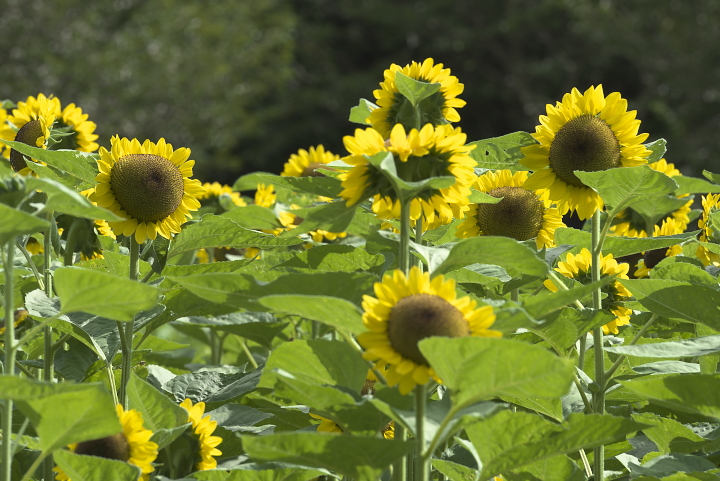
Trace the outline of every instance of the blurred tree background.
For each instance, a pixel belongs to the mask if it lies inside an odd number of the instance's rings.
[[[195,170],[198,179],[231,183],[241,174],[257,170],[279,173],[291,152],[321,143],[335,153],[346,155],[341,139],[357,127],[347,121],[350,108],[362,97],[373,100],[372,93],[392,62],[402,65],[430,57],[450,68],[465,86],[460,125],[471,141],[521,130],[532,132],[547,103],[554,103],[574,86],[582,90],[602,82],[605,92],[620,91],[643,122],[640,131],[669,140],[666,158],[686,174],[698,175],[702,168],[717,169],[715,154],[720,148],[720,3],[714,0],[674,1],[632,0],[425,0],[394,2],[375,0],[235,0],[231,2],[176,0],[1,0],[0,5],[0,97],[16,101],[41,92],[59,97],[64,105],[75,102],[98,124],[99,143],[108,147],[113,134],[155,140],[162,136],[174,145],[190,147],[197,162]]]

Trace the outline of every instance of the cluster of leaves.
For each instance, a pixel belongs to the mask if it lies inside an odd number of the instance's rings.
[[[120,380],[118,321],[135,333],[131,375],[127,390],[130,407],[139,411],[163,454],[157,460],[158,479],[309,479],[321,476],[372,479],[388,475],[389,467],[418,448],[413,440],[416,412],[411,398],[377,382],[374,390],[362,395],[369,367],[353,337],[364,331],[360,302],[384,273],[398,265],[399,236],[381,226],[366,202],[349,208],[343,200],[321,201],[317,197],[338,199],[340,163],[322,171],[326,176],[293,178],[258,172],[238,179],[233,188],[242,192],[263,183],[275,186],[279,204],[297,204],[298,227],[276,235],[262,232],[282,227],[274,210],[256,205],[239,206],[221,201],[223,208],[189,223],[170,243],[159,238],[145,244],[139,270],[144,282],[129,281],[130,261],[125,246],[103,239],[103,258],[75,262],[77,256],[63,255],[64,265],[48,256],[19,256],[16,265],[5,265],[4,297],[29,311],[33,321],[23,329],[16,376],[0,375],[0,397],[17,405],[13,478],[30,477],[41,459],[50,456],[74,481],[98,479],[136,480],[140,471],[124,463],[70,453],[63,446],[118,433],[111,392]],[[719,480],[720,424],[720,328],[718,268],[704,268],[694,256],[697,233],[643,239],[609,238],[603,251],[619,257],[682,243],[683,255],[661,261],[648,278],[621,281],[633,293],[631,325],[605,339],[608,346],[600,353],[610,378],[606,386],[607,413],[593,414],[588,400],[600,387],[593,380],[597,353],[590,339],[582,353],[577,342],[614,318],[608,311],[583,308],[596,285],[573,284],[554,294],[541,288],[562,253],[590,246],[590,233],[566,228],[556,230],[556,249],[537,251],[533,241],[519,242],[509,238],[481,237],[457,241],[457,221],[425,233],[422,244],[411,244],[413,255],[435,276],[443,274],[481,305],[493,305],[502,339],[434,338],[422,340],[419,348],[444,384],[435,386],[425,414],[425,438],[434,451],[433,476],[459,480],[486,480],[498,474],[509,480],[584,480],[593,454],[585,450],[606,445],[606,479]],[[0,239],[5,257],[29,236],[51,235],[56,256],[65,249],[47,212],[84,218],[114,220],[111,213],[93,205],[76,192],[94,186],[96,156],[72,151],[49,151],[11,142],[11,147],[48,165],[33,166],[40,178],[19,179],[0,165]],[[669,194],[720,191],[718,186],[698,178],[678,183],[661,173],[644,166],[577,174],[605,200],[609,216],[631,206],[656,223],[651,207]],[[187,413],[176,405],[184,399],[205,403],[223,441],[217,470],[194,472],[177,464],[185,448],[175,444],[188,429]],[[519,168],[520,148],[535,141],[525,132],[479,141],[473,154],[479,169]],[[43,324],[53,328],[57,382],[33,380],[43,354]],[[403,182],[381,157],[369,159],[407,198],[428,185],[443,184],[447,179],[428,179],[424,184]],[[192,357],[185,346],[162,338],[173,329],[210,349],[211,359]],[[307,233],[318,229],[349,234],[334,243],[311,243]],[[318,432],[310,413],[330,419],[343,430],[341,436]],[[214,251],[235,249],[219,262],[195,263],[198,250]],[[384,439],[380,432],[392,421],[409,433],[411,439]],[[52,271],[53,296],[39,288],[38,267]],[[369,103],[363,101],[350,116],[363,124]],[[664,154],[664,142],[653,144],[653,162]],[[244,257],[242,249],[261,249],[261,256]]]

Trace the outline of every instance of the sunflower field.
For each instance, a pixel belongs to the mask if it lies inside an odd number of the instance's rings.
[[[704,178],[684,177],[666,155],[666,142],[640,131],[640,120],[619,92],[605,94],[601,85],[572,90],[540,113],[535,133],[518,132],[478,141],[459,127],[463,85],[443,64],[430,59],[387,69],[371,101],[362,98],[348,116],[358,129],[344,138],[345,154],[310,145],[290,157],[281,174],[260,172],[244,175],[231,186],[194,179],[191,150],[167,142],[111,137],[108,148],[99,146],[94,124],[79,106],[47,95],[4,101],[0,112],[0,225],[2,313],[0,349],[1,481],[53,480],[92,481],[297,481],[322,480],[445,481],[720,480],[720,175],[705,171]],[[579,229],[565,226],[563,216],[573,213],[585,224]]]

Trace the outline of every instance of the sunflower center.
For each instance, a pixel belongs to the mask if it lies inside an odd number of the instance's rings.
[[[366,379],[366,380],[361,391],[361,395],[363,396],[369,393],[370,394],[374,395],[375,394],[375,390],[374,386],[376,382],[376,381],[368,379]]]
[[[32,120],[19,129],[14,140],[34,147],[38,147],[37,143],[37,139],[44,136],[42,124],[40,120]],[[18,172],[27,167],[24,154],[12,149],[10,153],[10,159],[11,165],[14,171]]]
[[[429,294],[416,294],[401,299],[392,309],[388,319],[388,337],[393,348],[404,357],[422,365],[428,365],[428,363],[418,348],[418,341],[432,336],[461,337],[469,335],[469,325],[462,312],[440,296]]]
[[[558,131],[550,147],[549,164],[557,176],[568,184],[578,187],[587,188],[573,172],[576,170],[590,172],[602,171],[620,166],[621,148],[618,140],[610,126],[602,119],[589,115],[583,115],[568,122]]]
[[[505,186],[493,190],[488,194],[496,198],[503,198],[498,204],[478,204],[477,213],[477,223],[483,234],[488,235],[509,237],[522,241],[536,237],[543,224],[543,204],[534,192],[520,187]]]
[[[325,175],[315,170],[321,167],[325,165],[325,164],[318,162],[313,162],[308,165],[303,171],[301,175],[302,177],[306,177],[310,176],[315,177],[324,177]]]
[[[127,461],[130,457],[130,449],[129,444],[124,434],[119,433],[115,435],[99,439],[82,442],[76,446],[75,453],[79,454],[88,455],[123,461]]]
[[[645,266],[649,269],[653,268],[661,261],[666,257],[667,248],[662,248],[649,251],[646,251],[643,257]]]
[[[111,186],[116,199],[122,208],[130,215],[140,221],[155,222],[167,217],[175,211],[182,202],[184,191],[183,177],[177,166],[164,157],[148,154],[131,154],[122,157],[112,168],[111,177]]]

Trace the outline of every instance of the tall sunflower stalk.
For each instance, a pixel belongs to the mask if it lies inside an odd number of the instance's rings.
[[[4,321],[5,327],[5,343],[4,376],[14,376],[15,354],[15,339],[13,310],[14,294],[14,277],[13,270],[15,249],[14,242],[8,242],[3,248],[3,265],[5,277]],[[5,399],[2,414],[2,431],[7,434],[2,437],[2,459],[0,475],[0,481],[10,481],[12,472],[12,438],[11,434],[12,428],[13,400]]]

